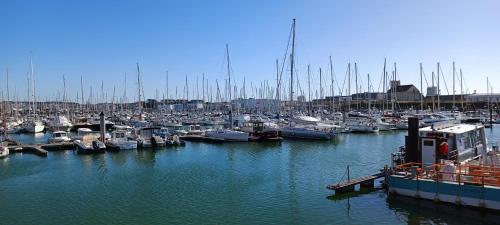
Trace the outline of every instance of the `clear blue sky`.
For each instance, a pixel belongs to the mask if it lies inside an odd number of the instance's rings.
[[[155,89],[159,89],[161,97],[165,89],[165,70],[170,72],[170,95],[174,94],[176,84],[181,92],[185,82],[184,77],[188,74],[191,90],[195,89],[196,79],[204,72],[211,83],[217,78],[221,83],[225,76],[224,61],[225,44],[229,43],[234,79],[240,85],[246,76],[248,90],[250,84],[268,80],[274,85],[275,69],[275,59],[283,57],[292,19],[297,18],[297,68],[302,87],[306,87],[306,65],[310,64],[313,71],[314,85],[318,85],[318,68],[322,67],[328,74],[328,57],[332,55],[337,79],[342,84],[348,61],[357,62],[361,78],[366,88],[366,74],[370,72],[376,91],[378,87],[385,56],[390,64],[397,62],[401,83],[419,83],[419,62],[423,63],[428,80],[432,71],[436,71],[436,62],[441,62],[451,93],[451,62],[456,60],[457,68],[462,68],[469,91],[485,92],[487,75],[496,91],[499,87],[500,79],[500,1],[433,0],[405,1],[396,0],[336,1],[267,1],[263,0],[241,1],[138,1],[117,0],[113,1],[40,1],[4,0],[0,3],[0,87],[5,90],[5,68],[9,67],[12,93],[15,86],[20,99],[26,98],[27,72],[29,68],[29,50],[33,51],[38,94],[43,98],[55,98],[57,92],[62,92],[62,74],[66,75],[70,99],[74,99],[80,85],[80,76],[84,75],[85,95],[89,93],[89,88],[99,89],[102,79],[110,97],[114,85],[118,96],[123,94],[124,73],[128,74],[128,98],[133,100],[136,92],[135,63],[140,62],[147,98],[155,97]],[[443,86],[442,93],[447,93]]]

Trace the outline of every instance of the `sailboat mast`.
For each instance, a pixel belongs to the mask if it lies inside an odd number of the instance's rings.
[[[308,114],[311,115],[311,93],[310,78],[310,67],[309,64],[307,68],[308,78],[308,99],[309,103],[308,110]]]
[[[368,72],[367,76],[368,82],[367,80],[368,85],[367,92],[368,110],[368,112],[371,112],[371,104],[370,99],[371,101],[370,86],[370,75]]]
[[[323,99],[323,94],[322,79],[322,70],[320,66],[319,70],[320,86],[320,99]]]
[[[32,88],[32,92],[33,98],[32,100],[33,114],[36,114],[36,108],[35,101],[36,103],[35,84],[35,78],[33,65],[32,56],[32,51],[30,51],[30,70],[31,74]]]
[[[437,66],[437,110],[440,111],[440,64],[438,61]]]
[[[139,64],[137,61],[136,65],[137,69],[137,75],[138,91],[138,102],[139,116],[140,121],[142,118],[142,112],[141,95],[141,86],[140,71]]]
[[[334,112],[335,109],[334,104],[334,82],[333,69],[332,58],[330,55],[329,57],[330,70],[331,80],[331,93],[332,99],[331,106],[332,104],[331,108],[331,112]]]
[[[293,102],[293,82],[294,66],[295,48],[295,32],[296,20],[294,17],[292,27],[292,47],[291,51],[290,70],[290,102]]]
[[[420,106],[421,104],[420,110],[423,111],[423,79],[422,81],[423,76],[423,72],[422,63],[420,63],[420,88],[421,92],[420,99]]]
[[[382,114],[384,114],[385,107],[387,94],[386,91],[386,82],[387,84],[386,79],[386,58],[384,58],[383,75],[383,92],[384,92],[382,104]]]
[[[464,108],[464,100],[463,85],[463,78],[462,69],[460,69],[460,83],[461,99],[461,109],[463,112]]]
[[[453,88],[453,103],[452,112],[454,111],[456,106],[455,105],[455,75],[456,71],[455,66],[455,61],[453,61],[453,85],[452,84]]]
[[[228,85],[229,97],[229,101],[230,103],[232,98],[231,94],[232,90],[231,92],[231,74],[230,65],[229,48],[227,43],[226,45],[226,52],[227,64],[228,80]]]
[[[432,112],[436,111],[435,110],[435,98],[434,98],[436,94],[437,93],[432,93]],[[432,89],[434,89],[435,88],[434,83],[435,79],[434,76],[434,72],[432,72]]]

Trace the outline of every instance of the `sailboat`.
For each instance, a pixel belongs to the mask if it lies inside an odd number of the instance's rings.
[[[245,142],[249,140],[249,133],[240,131],[236,131],[232,129],[233,125],[232,115],[231,90],[231,80],[229,50],[228,45],[226,45],[226,50],[228,79],[229,85],[228,83],[229,91],[229,109],[230,107],[229,114],[230,119],[229,124],[229,128],[227,129],[223,129],[207,130],[205,133],[206,136],[212,138],[222,139],[225,141],[241,141]]]
[[[36,114],[36,104],[35,79],[33,66],[32,59],[32,54],[30,51],[30,70],[32,85],[32,93],[33,97],[32,106],[32,115],[28,117],[26,121],[23,123],[22,127],[25,132],[30,133],[37,133],[42,132],[45,128],[44,124],[41,121]]]

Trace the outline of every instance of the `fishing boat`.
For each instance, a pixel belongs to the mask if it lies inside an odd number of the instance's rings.
[[[118,129],[120,130],[116,130],[111,133],[111,139],[107,141],[106,140],[106,144],[111,146],[111,148],[115,148],[119,150],[128,150],[137,149],[137,141],[132,139],[130,136],[130,131],[124,130]]]
[[[392,165],[386,179],[388,187],[390,193],[400,195],[466,206],[471,206],[497,210],[500,210],[500,152],[497,145],[488,149],[484,126],[479,125],[461,124],[447,122],[434,124],[420,129],[418,119],[410,117],[408,135],[405,140],[406,144],[397,152],[392,154]]]
[[[57,131],[53,132],[51,137],[48,140],[49,143],[56,143],[67,142],[71,141],[71,139],[68,134],[67,132],[63,131]]]

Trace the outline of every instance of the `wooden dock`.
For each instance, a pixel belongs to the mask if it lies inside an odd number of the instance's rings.
[[[64,143],[43,144],[21,145],[12,145],[6,146],[9,148],[10,154],[19,153],[32,153],[38,155],[42,157],[47,157],[49,151],[54,151],[73,150],[74,146],[72,142],[62,142]]]
[[[331,184],[327,186],[327,189],[333,190],[337,193],[343,193],[347,192],[354,191],[356,185],[360,185],[362,187],[374,187],[374,181],[379,178],[384,177],[384,173],[379,173],[372,175],[368,176],[364,176],[357,178],[353,179],[349,179],[336,184]]]

